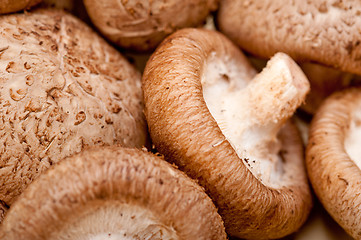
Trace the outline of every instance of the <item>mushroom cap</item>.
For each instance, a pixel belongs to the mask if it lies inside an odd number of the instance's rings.
[[[361,92],[360,88],[352,88],[341,92],[331,95],[321,106],[311,122],[309,140],[306,152],[306,161],[309,178],[311,182],[316,194],[325,208],[336,221],[352,236],[357,239],[360,239],[361,229],[361,221],[360,206],[361,202],[360,191],[361,173],[360,168],[359,145],[359,129],[360,120]]]
[[[96,0],[84,0],[88,13],[94,24],[109,40],[122,47],[138,51],[146,51],[154,49],[165,37],[180,28],[199,26],[204,22],[210,11],[215,11],[218,6],[218,0],[187,0],[183,1],[173,0],[135,0],[129,1],[107,0],[100,1]]]
[[[223,222],[211,200],[201,187],[183,173],[155,155],[136,149],[128,149],[115,146],[108,147],[93,147],[62,161],[50,169],[31,184],[11,208],[0,228],[0,239],[25,239],[123,239],[226,239]]]
[[[43,0],[0,0],[0,14],[15,12],[22,10],[27,9],[41,2]]]
[[[309,79],[311,86],[311,90],[307,97],[305,104],[302,106],[302,110],[310,114],[314,114],[325,99],[333,93],[352,86],[360,85],[361,81],[352,74],[318,64],[307,62],[299,64],[301,68]]]
[[[0,78],[1,82],[0,95],[0,119],[1,124],[0,135],[0,199],[10,206],[15,199],[29,183],[53,164],[64,158],[80,151],[87,145],[106,145],[119,144],[131,147],[139,147],[144,146],[147,134],[143,111],[140,74],[115,50],[83,23],[74,17],[61,11],[44,10],[31,13],[0,16]]]
[[[165,39],[153,54],[148,62],[143,75],[143,87],[145,107],[145,114],[148,124],[151,137],[157,149],[169,161],[175,163],[192,178],[197,179],[200,185],[204,187],[214,201],[225,223],[226,231],[231,235],[246,238],[280,238],[298,229],[306,219],[312,204],[311,196],[303,163],[303,146],[297,131],[292,124],[286,124],[278,136],[282,144],[281,152],[284,153],[285,171],[292,175],[288,180],[287,184],[278,188],[269,187],[255,177],[226,139],[206,105],[202,91],[201,77],[205,75],[205,70],[209,58],[216,58],[219,62],[216,66],[232,63],[234,72],[246,80],[250,80],[256,74],[238,48],[220,33],[202,29],[182,29]]]
[[[269,57],[280,51],[289,54],[295,61],[313,61],[337,68],[343,71],[361,74],[361,53],[360,34],[359,27],[361,23],[359,16],[361,9],[361,5],[360,1],[349,0],[343,1],[323,1],[319,0],[313,1],[296,0],[287,2],[279,0],[250,1],[242,0],[238,1],[230,0],[222,0],[220,4],[217,20],[218,26],[220,30],[243,49],[261,57]]]

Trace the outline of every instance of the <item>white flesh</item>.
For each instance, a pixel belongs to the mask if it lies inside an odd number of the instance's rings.
[[[85,210],[78,212],[74,212],[73,217],[70,217],[68,224],[62,227],[62,230],[54,234],[50,239],[53,240],[74,240],[106,240],[159,239],[178,239],[177,235],[174,229],[164,225],[158,218],[154,216],[150,210],[139,206],[113,201],[105,203],[103,202],[93,203],[83,207]]]
[[[361,137],[361,107],[358,108],[360,109],[355,109],[350,123],[350,127],[347,132],[346,134],[344,143],[345,149],[347,153],[353,162],[357,165],[360,170],[361,168],[361,149],[360,145]]]
[[[266,185],[277,188],[286,184],[284,177],[284,164],[279,154],[281,147],[276,135],[287,119],[291,117],[296,109],[302,102],[309,89],[309,84],[302,72],[290,58],[283,54],[277,54],[263,71],[251,81],[248,76],[242,76],[234,63],[218,58],[214,55],[209,58],[204,70],[202,78],[203,95],[209,110],[226,138],[251,172]]]

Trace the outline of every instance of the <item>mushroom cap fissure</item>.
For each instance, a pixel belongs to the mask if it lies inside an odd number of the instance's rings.
[[[84,24],[72,16],[61,11],[44,10],[31,13],[8,15],[0,17],[0,97],[0,126],[0,199],[10,205],[29,183],[48,168],[60,160],[77,152],[89,145],[102,145],[121,144],[125,146],[140,147],[145,144],[146,128],[142,112],[143,108],[140,75],[121,55]]]
[[[43,0],[0,0],[0,14],[15,12],[27,9],[41,2]]]
[[[210,198],[206,195],[203,189],[183,173],[161,159],[149,153],[134,149],[126,149],[115,146],[89,148],[76,155],[62,161],[42,175],[29,186],[10,209],[0,229],[0,239],[74,239],[63,237],[70,233],[77,236],[82,232],[96,236],[109,231],[116,234],[123,233],[129,229],[128,233],[135,233],[139,236],[154,233],[154,237],[164,234],[163,236],[176,236],[180,239],[226,239],[222,220]],[[100,226],[91,226],[98,223]]]
[[[359,210],[361,205],[361,198],[359,192],[361,180],[361,171],[358,165],[359,159],[352,159],[353,156],[348,154],[347,143],[350,134],[353,129],[352,125],[357,123],[359,119],[355,111],[359,111],[361,103],[361,88],[355,88],[334,94],[323,103],[317,112],[311,123],[309,139],[306,154],[306,159],[308,174],[311,182],[316,194],[326,209],[335,220],[352,236],[357,239],[360,239],[361,227],[361,215]]]
[[[361,12],[361,6],[360,1],[355,0],[341,1],[328,1],[324,0],[310,1],[297,0],[287,4],[283,1],[279,0],[253,1],[244,0],[238,1],[226,0],[221,2],[218,14],[218,25],[221,31],[225,33],[231,39],[244,49],[256,55],[264,57],[269,57],[280,51],[286,53],[297,61],[312,61],[320,63],[340,69],[344,71],[361,74],[361,50],[359,25],[361,25],[361,21],[359,16]]]
[[[229,234],[245,238],[278,238],[286,235],[298,229],[306,219],[312,203],[306,176],[303,170],[302,161],[294,176],[300,177],[300,181],[295,181],[295,185],[276,189],[269,188],[257,180],[238,157],[235,151],[222,133],[219,127],[209,111],[203,97],[201,78],[204,74],[204,67],[208,58],[215,52],[219,56],[228,56],[237,64],[242,65],[244,57],[234,45],[220,33],[199,29],[184,29],[173,34],[162,43],[148,61],[143,77],[143,88],[145,103],[145,113],[153,143],[168,161],[174,162],[191,177],[198,180],[199,184],[203,186],[215,202],[225,222],[226,229]],[[299,156],[289,161],[299,161],[302,157],[302,143],[297,133],[289,136],[292,147],[292,154]],[[253,75],[255,70],[249,70]]]
[[[210,11],[214,11],[218,6],[218,0],[187,0],[183,1],[171,0],[156,0],[152,1],[146,0],[131,0],[133,1],[124,0],[120,1],[116,0],[107,0],[103,1],[91,0],[85,0],[84,2],[90,17],[97,28],[107,37],[112,41],[122,47],[128,48],[140,51],[145,51],[153,49],[168,35],[180,28],[189,27],[195,27],[200,25],[204,22]]]

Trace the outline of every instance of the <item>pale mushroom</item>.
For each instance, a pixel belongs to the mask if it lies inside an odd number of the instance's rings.
[[[148,51],[153,49],[168,35],[181,28],[198,26],[205,22],[206,18],[211,11],[215,11],[218,6],[218,0],[186,0],[182,1],[176,0],[130,0],[105,0],[101,1],[95,0],[84,0],[87,11],[95,26],[110,40],[121,47],[138,51]]]
[[[43,0],[0,0],[0,14],[15,12],[28,9],[33,6],[38,4]]]
[[[110,147],[98,147],[85,150],[80,153],[62,161],[42,175],[29,186],[10,209],[0,228],[0,239],[5,240],[46,240],[75,239],[79,240],[130,239],[178,239],[223,240],[227,239],[222,220],[211,200],[200,186],[180,171],[173,167],[165,161],[149,153],[134,149],[129,149],[112,146]]]
[[[64,158],[80,151],[88,145],[106,145],[119,144],[131,147],[142,147],[145,143],[147,134],[143,112],[140,74],[115,50],[83,23],[74,17],[61,11],[44,10],[32,13],[5,15],[0,17],[0,77],[1,83],[0,96],[0,199],[9,207],[26,186],[52,165]]]
[[[280,51],[288,54],[295,60],[300,62],[307,61],[316,62],[339,69],[346,72],[361,74],[361,46],[360,41],[361,33],[359,29],[361,22],[360,14],[361,10],[361,1],[341,0],[328,1],[322,0],[310,1],[298,0],[292,1],[270,0],[257,1],[247,0],[221,0],[217,20],[218,26],[220,30],[244,50],[261,57],[267,58]]]
[[[297,130],[290,122],[286,122],[304,99],[309,89],[309,83],[300,69],[287,55],[280,53],[274,56],[265,69],[258,76],[238,48],[221,34],[214,31],[199,29],[183,29],[166,38],[153,54],[147,64],[143,77],[143,87],[146,117],[153,142],[160,153],[164,154],[167,160],[175,163],[190,176],[198,181],[206,190],[214,201],[225,222],[226,231],[233,236],[258,239],[279,238],[295,231],[304,223],[312,206],[312,201],[303,161],[303,146]]]
[[[315,115],[311,123],[309,140],[306,153],[306,160],[309,177],[316,194],[325,208],[336,221],[355,239],[361,239],[361,217],[360,210],[361,198],[360,194],[361,180],[361,153],[360,149],[361,97],[361,88],[352,88],[341,92],[334,94],[325,101]]]

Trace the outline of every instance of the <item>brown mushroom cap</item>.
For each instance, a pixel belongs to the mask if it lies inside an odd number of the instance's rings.
[[[227,239],[222,221],[214,205],[202,188],[180,171],[158,157],[140,150],[121,148],[116,146],[91,148],[62,161],[41,176],[29,186],[14,204],[5,218],[0,230],[0,239],[21,239],[25,240],[42,239],[157,239]]]
[[[0,0],[0,14],[15,12],[22,10],[27,9],[41,2],[43,0]]]
[[[74,17],[61,11],[44,11],[29,13],[0,16],[0,78],[1,82],[0,97],[0,135],[0,199],[9,206],[29,183],[53,164],[64,158],[80,151],[86,146],[119,144],[131,147],[140,147],[144,145],[147,133],[142,111],[142,97],[140,75],[119,53],[98,36],[88,27]]]
[[[170,161],[175,163],[190,176],[198,181],[204,187],[216,204],[225,222],[226,230],[230,235],[246,238],[279,238],[297,230],[306,219],[312,204],[311,197],[303,164],[303,146],[297,131],[292,124],[286,124],[278,134],[278,130],[304,98],[308,89],[307,80],[297,65],[284,54],[276,55],[264,72],[255,77],[255,72],[237,47],[221,34],[213,31],[198,29],[183,29],[169,36],[158,48],[148,61],[143,77],[143,86],[146,117],[153,142],[158,150]],[[208,109],[211,99],[206,96],[213,96],[214,103],[223,102],[219,95],[233,95],[232,90],[241,91],[247,86],[250,90],[234,96],[240,101],[232,104],[238,113],[244,113],[242,121],[234,124],[235,128],[245,125],[249,126],[250,141],[241,142],[255,146],[247,150],[260,149],[255,158],[248,157],[238,152],[237,145],[226,132],[232,132],[232,127],[227,131],[215,116],[223,109]],[[271,160],[270,166],[279,169],[270,171],[271,175],[276,172],[276,181],[272,183],[272,177],[265,177],[267,171],[256,167],[264,157],[265,162]],[[269,159],[262,154],[276,150]],[[243,104],[248,104],[251,108],[241,108]],[[256,90],[259,85],[264,85],[263,89]],[[263,96],[272,96],[267,100]],[[250,102],[246,97],[253,98]],[[279,157],[279,151],[283,156]]]
[[[310,114],[315,114],[315,113],[323,101],[329,96],[336,91],[339,91],[353,85],[360,84],[360,82],[355,78],[353,74],[348,73],[337,70],[336,69],[317,64],[307,62],[300,64],[301,68],[310,81],[311,89],[310,94],[308,95],[305,103],[302,107],[303,110]]]
[[[313,61],[337,68],[344,71],[354,73],[361,74],[361,55],[360,32],[361,21],[359,17],[361,9],[361,5],[360,1],[347,0],[345,1],[306,1],[302,0],[288,1],[285,5],[285,1],[277,0],[252,1],[244,0],[236,1],[232,0],[221,0],[218,16],[218,25],[221,31],[242,48],[256,55],[263,57],[269,57],[280,51],[286,53],[297,61]]]
[[[361,101],[361,88],[356,89],[349,89],[345,91],[334,94],[324,102],[314,117],[310,127],[310,134],[306,154],[306,159],[308,174],[311,182],[316,194],[325,208],[336,221],[352,236],[357,239],[360,239],[361,233],[361,221],[360,206],[361,202],[360,191],[361,174],[360,167],[360,151],[359,142],[361,115],[360,117]]]
[[[154,49],[165,37],[180,28],[198,26],[204,22],[210,11],[214,11],[218,6],[218,0],[186,0],[182,1],[174,0],[155,0],[151,1],[145,0],[134,0],[130,1],[108,0],[101,1],[95,0],[84,0],[88,13],[94,24],[107,38],[121,47],[128,48],[138,51],[145,51]]]

